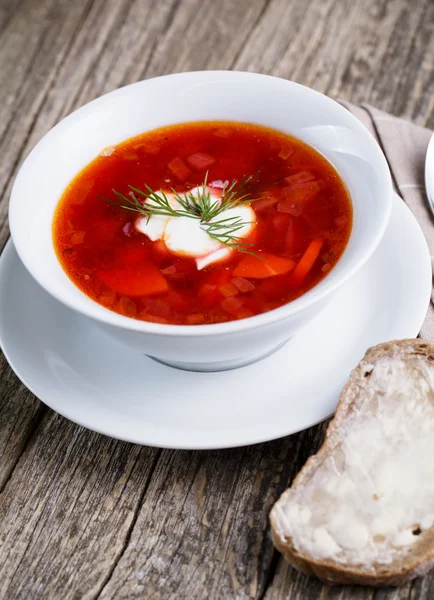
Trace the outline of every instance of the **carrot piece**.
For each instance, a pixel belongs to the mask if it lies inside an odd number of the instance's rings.
[[[136,150],[140,149],[144,151],[145,153],[153,155],[158,154],[160,150],[160,146],[158,144],[151,142],[143,142],[132,147]]]
[[[87,180],[82,181],[84,182],[78,183],[78,182],[74,185],[74,189],[72,190],[70,199],[70,203],[74,205],[80,205],[84,203],[95,185],[93,181]]]
[[[174,158],[168,165],[168,167],[173,174],[181,181],[185,181],[191,173],[191,171],[179,157]]]
[[[187,160],[188,164],[193,168],[197,170],[202,170],[207,168],[215,162],[215,158],[208,154],[200,152],[188,156]]]
[[[117,297],[116,293],[112,290],[107,290],[103,291],[99,298],[99,302],[104,305],[108,306],[112,306],[115,302],[117,298]]]
[[[290,185],[286,187],[282,190],[284,196],[289,200],[293,202],[297,202],[306,203],[313,199],[323,188],[323,181],[308,181],[310,182],[297,183]]]
[[[243,257],[233,272],[234,276],[244,277],[258,279],[262,279],[277,275],[285,274],[292,270],[296,264],[294,260],[264,252],[262,252],[259,256],[247,255]]]
[[[226,297],[230,297],[235,295],[239,293],[239,290],[235,284],[231,282],[228,283],[224,284],[219,287],[219,290],[222,295]]]
[[[281,158],[282,160],[286,160],[293,154],[294,150],[289,148],[282,148],[278,155],[278,158]]]
[[[165,297],[165,299],[171,311],[187,311],[190,307],[190,303],[189,299],[181,294],[174,290],[170,290]]]
[[[170,318],[171,314],[171,310],[166,300],[167,299],[150,297],[142,299],[142,304],[145,310],[150,314],[161,317],[166,318]]]
[[[234,277],[231,281],[238,289],[241,293],[246,293],[255,289],[255,285],[250,281],[242,277]]]
[[[103,270],[97,271],[97,276],[105,285],[121,295],[133,297],[155,295],[167,292],[168,288],[167,281],[157,268],[151,263],[147,261],[141,265],[134,268]]]
[[[311,172],[307,171],[300,171],[300,172],[293,174],[289,176],[285,177],[285,181],[290,184],[297,184],[315,180],[315,177]]]
[[[175,265],[171,265],[161,270],[162,274],[167,275],[174,275],[177,271],[176,267]]]
[[[137,307],[135,303],[129,298],[123,295],[118,302],[118,308],[122,315],[129,317],[135,318],[137,313]]]
[[[310,243],[305,252],[298,263],[292,275],[292,279],[295,284],[300,285],[306,277],[313,266],[319,255],[322,247],[324,243],[324,238],[316,238]]]
[[[234,316],[238,315],[236,314],[243,308],[244,300],[238,296],[232,296],[227,298],[226,298],[221,302],[221,306],[225,311]]]
[[[86,232],[84,231],[76,231],[72,234],[71,239],[71,244],[75,245],[79,245],[83,243],[85,238]]]
[[[254,202],[252,206],[255,212],[259,212],[268,208],[269,208],[278,202],[281,198],[278,196],[274,196],[270,195]]]

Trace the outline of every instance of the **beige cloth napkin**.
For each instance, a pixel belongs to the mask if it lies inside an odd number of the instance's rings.
[[[342,105],[352,112],[370,131],[380,145],[387,159],[391,172],[395,190],[409,207],[417,219],[422,229],[428,244],[434,270],[434,218],[431,212],[426,195],[424,183],[424,169],[426,152],[430,138],[433,132],[427,129],[398,118],[367,105],[357,106],[341,100]],[[431,302],[426,317],[421,329],[420,337],[434,342],[434,290],[431,291]]]

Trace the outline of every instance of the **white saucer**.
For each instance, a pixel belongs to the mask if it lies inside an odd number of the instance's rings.
[[[138,443],[171,448],[202,449],[231,447],[266,441],[302,430],[324,419],[333,413],[341,390],[351,371],[369,346],[391,339],[417,336],[425,316],[431,292],[431,266],[427,246],[417,222],[402,201],[396,196],[390,223],[384,239],[369,264],[342,289],[314,321],[273,355],[255,364],[230,371],[217,373],[194,373],[173,369],[123,347],[92,326],[91,322],[60,304],[39,287],[21,264],[10,241],[0,258],[0,341],[6,357],[17,375],[34,394],[50,407],[76,423],[116,438]]]

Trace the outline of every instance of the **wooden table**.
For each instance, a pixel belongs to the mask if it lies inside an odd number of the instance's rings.
[[[397,590],[327,587],[292,570],[272,548],[268,522],[270,507],[321,441],[324,426],[266,444],[226,451],[198,452],[169,451],[123,443],[83,429],[52,412],[24,388],[0,356],[0,597],[6,599],[182,599],[223,598],[308,599],[394,599],[434,598],[434,575]],[[258,71],[296,80],[333,96],[372,104],[427,126],[434,127],[434,0],[157,0],[0,0],[0,248],[8,239],[7,206],[12,181],[25,156],[46,131],[75,108],[108,91],[131,82],[165,73],[204,69],[233,69]]]

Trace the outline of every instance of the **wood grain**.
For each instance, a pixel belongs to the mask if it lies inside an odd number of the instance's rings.
[[[302,445],[302,436],[295,436],[276,442],[231,451],[185,453],[163,452],[143,503],[130,543],[101,596],[105,599],[141,598],[145,592],[152,598],[260,598],[265,591],[266,577],[274,553],[268,531],[268,514],[271,506],[295,474],[295,465],[306,459],[306,449],[314,449],[320,429],[306,433],[310,445]]]
[[[310,599],[400,600],[406,598],[426,600],[434,596],[434,576],[428,576],[400,590],[327,587],[294,571],[272,549],[268,525],[269,508],[322,438],[323,426],[276,442],[231,451],[213,452],[161,451],[118,442],[80,428],[48,410],[21,385],[2,356],[0,368],[0,597],[11,599],[223,598]],[[62,117],[93,98],[122,85],[165,73],[201,69],[237,69],[263,72],[293,79],[336,97],[369,103],[427,126],[434,127],[434,3],[430,0],[313,0],[308,3],[297,0],[57,0],[0,0],[0,248],[8,237],[7,202],[16,172],[31,148]]]
[[[0,465],[0,491],[2,490],[32,434],[47,411],[46,407],[41,403],[21,384],[8,365],[4,356],[0,353],[0,454],[1,458]]]
[[[159,454],[158,450],[119,442],[83,429],[50,412],[28,444],[3,492],[0,508],[2,559],[0,563],[0,598],[93,598],[98,594],[118,557],[122,553]]]

